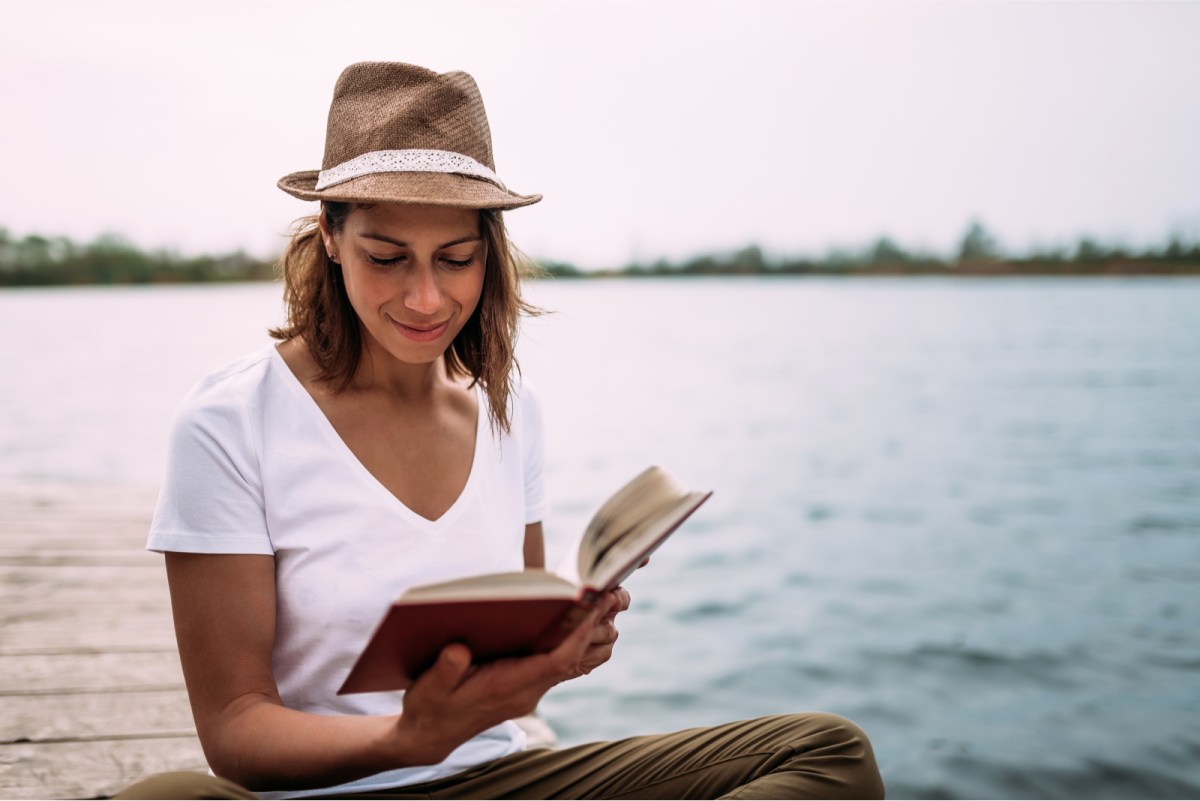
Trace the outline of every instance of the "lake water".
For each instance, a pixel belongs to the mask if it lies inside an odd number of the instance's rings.
[[[648,463],[659,463],[715,497],[628,585],[634,597],[615,660],[587,679],[560,687],[542,708],[566,743],[805,709],[833,710],[857,721],[871,734],[891,797],[1196,797],[1200,790],[1200,280],[719,279],[709,280],[541,282],[530,289],[534,300],[555,313],[527,324],[520,348],[525,377],[539,389],[547,417],[550,558],[560,558],[601,499]],[[244,286],[0,291],[0,481],[158,484],[166,430],[179,397],[205,372],[267,342],[265,328],[283,316],[278,286]]]

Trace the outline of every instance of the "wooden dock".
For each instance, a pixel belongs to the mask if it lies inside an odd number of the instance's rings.
[[[38,485],[0,488],[0,711],[0,799],[89,798],[107,796],[148,775],[174,770],[208,770],[193,725],[177,654],[162,557],[143,550],[155,499],[154,491],[117,488]],[[531,747],[556,745],[555,733],[538,717],[518,719]]]
[[[0,709],[0,798],[91,798],[108,795],[147,775],[170,770],[207,770],[191,719],[175,645],[162,558],[143,550],[154,501],[154,491],[121,488],[33,485],[0,488]]]

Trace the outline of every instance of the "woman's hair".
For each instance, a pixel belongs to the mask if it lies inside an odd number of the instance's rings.
[[[510,243],[499,211],[480,210],[480,228],[487,247],[483,288],[477,307],[444,354],[450,375],[468,376],[481,385],[488,398],[491,427],[510,431],[509,402],[514,370],[520,371],[514,353],[520,314],[535,316],[542,312],[521,299],[519,282],[522,275],[534,272],[534,266]],[[327,382],[336,393],[346,390],[357,373],[362,355],[362,334],[360,322],[347,296],[340,265],[329,259],[321,236],[316,215],[297,220],[291,240],[277,266],[284,282],[284,297],[288,311],[286,324],[268,331],[273,338],[285,340],[301,337],[320,369],[319,380]],[[330,230],[340,233],[354,204],[323,201],[322,210]]]

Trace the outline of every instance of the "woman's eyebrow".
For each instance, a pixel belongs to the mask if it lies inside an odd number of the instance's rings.
[[[406,242],[382,234],[371,232],[364,232],[359,234],[361,237],[384,242],[401,247],[409,247]],[[470,234],[442,244],[438,246],[439,249],[469,242],[480,241],[483,235],[477,234]]]

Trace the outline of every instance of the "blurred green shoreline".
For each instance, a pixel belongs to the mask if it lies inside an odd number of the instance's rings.
[[[1164,244],[1138,250],[1106,245],[1085,236],[1072,248],[1041,249],[1020,256],[1006,255],[980,222],[971,222],[953,256],[907,251],[886,236],[876,239],[871,245],[857,249],[834,249],[821,258],[767,255],[758,245],[676,261],[660,259],[650,263],[633,263],[615,269],[583,270],[566,261],[538,260],[541,274],[556,278],[583,279],[626,277],[767,276],[930,276],[953,277],[1024,276],[1200,276],[1200,241],[1187,241],[1177,234]],[[18,239],[0,228],[0,287],[164,284],[269,281],[277,278],[276,261],[257,259],[242,252],[184,257],[166,250],[145,252],[117,235],[108,234],[84,245],[63,237],[46,237],[34,234]]]

